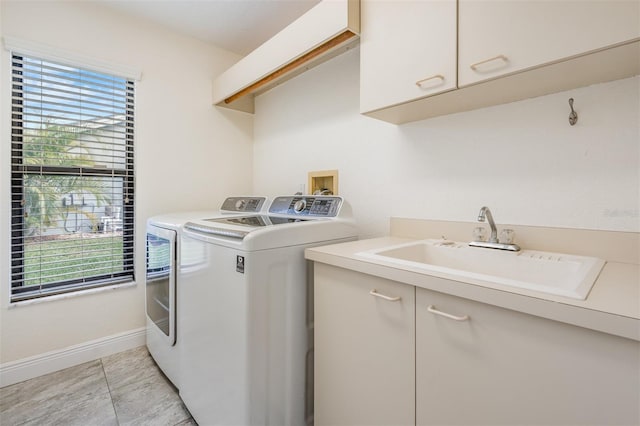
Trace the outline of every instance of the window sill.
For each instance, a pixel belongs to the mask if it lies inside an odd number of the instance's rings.
[[[136,287],[137,283],[134,281],[105,286],[90,289],[82,290],[42,297],[16,302],[10,302],[8,306],[9,309],[49,302],[95,294],[115,290]]]

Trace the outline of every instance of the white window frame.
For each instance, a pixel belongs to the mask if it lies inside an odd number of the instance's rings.
[[[126,124],[126,166],[124,170],[84,167],[65,167],[46,165],[17,165],[14,155],[22,156],[22,138],[19,129],[22,125],[22,117],[20,107],[16,108],[14,95],[16,83],[15,79],[18,75],[12,69],[11,156],[12,160],[11,171],[11,241],[11,303],[47,296],[135,281],[135,259],[134,244],[135,230],[134,205],[133,201],[135,192],[133,139],[134,135],[134,112],[132,104],[127,110],[125,120]],[[86,176],[101,176],[121,178],[123,182],[123,254],[125,265],[121,273],[111,274],[107,277],[99,276],[51,283],[30,288],[19,285],[21,274],[24,270],[24,202],[23,189],[16,189],[16,183],[21,188],[23,176],[31,173]],[[140,80],[141,73],[129,67],[108,64],[77,55],[36,44],[5,37],[4,42],[6,48],[11,51],[10,64],[14,64],[14,57],[29,57],[59,63],[73,67],[125,78],[132,88],[135,80]],[[130,94],[133,103],[133,87]]]

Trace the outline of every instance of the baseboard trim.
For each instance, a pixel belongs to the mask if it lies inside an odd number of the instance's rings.
[[[84,343],[22,359],[6,363],[0,365],[0,387],[4,387],[9,385],[91,361],[126,350],[144,345],[146,341],[146,330],[144,327],[90,341]]]

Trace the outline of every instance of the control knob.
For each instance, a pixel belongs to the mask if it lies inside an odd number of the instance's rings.
[[[296,213],[300,213],[301,212],[305,209],[306,205],[307,204],[305,199],[301,199],[297,201],[296,201],[293,208]]]

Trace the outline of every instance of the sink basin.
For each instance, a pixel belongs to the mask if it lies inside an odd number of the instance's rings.
[[[597,258],[529,250],[514,252],[472,247],[465,243],[434,239],[413,242],[357,253],[357,256],[386,265],[445,278],[476,284],[494,284],[525,289],[584,300],[587,296],[606,261]]]

